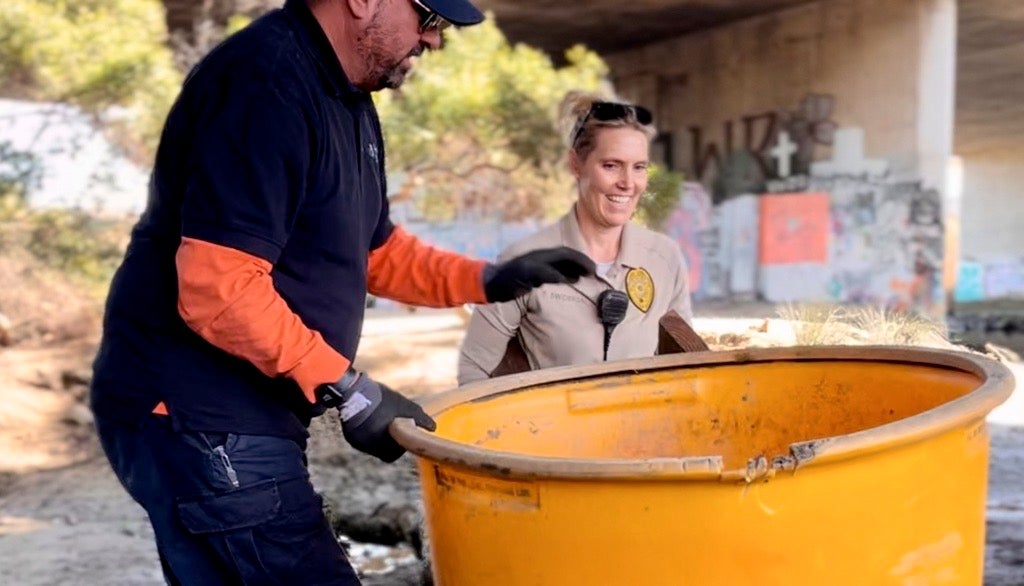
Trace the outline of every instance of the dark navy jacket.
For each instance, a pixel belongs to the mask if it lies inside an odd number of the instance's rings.
[[[283,9],[271,12],[218,46],[191,72],[167,120],[152,175],[147,208],[134,230],[123,264],[114,277],[106,310],[103,339],[95,364],[92,404],[96,414],[132,423],[148,415],[159,401],[167,402],[174,427],[190,430],[305,437],[311,408],[293,381],[265,377],[251,364],[218,350],[189,329],[178,314],[175,254],[183,236],[235,248],[271,262],[274,287],[309,328],[320,332],[329,344],[347,358],[355,357],[365,306],[368,252],[385,242],[394,228],[388,219],[381,128],[370,96],[351,86],[327,40],[303,1],[290,0]]]

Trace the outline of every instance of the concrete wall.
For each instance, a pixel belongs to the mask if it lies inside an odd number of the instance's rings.
[[[922,156],[921,144],[935,143],[937,125],[939,143],[952,129],[952,55],[955,48],[955,7],[951,0],[824,0],[731,25],[607,56],[618,88],[626,97],[648,105],[655,111],[660,129],[672,133],[673,166],[711,185],[715,171],[713,164],[704,165],[702,176],[696,177],[695,134],[699,133],[701,151],[714,145],[722,155],[743,145],[765,156],[771,134],[769,114],[775,112],[777,125],[811,93],[833,97],[831,110],[819,114],[836,124],[864,128],[866,153],[888,160],[894,172],[919,173]],[[948,55],[937,70],[922,63],[945,51]],[[828,158],[830,151],[826,144],[815,144],[814,159]],[[952,19],[941,13],[953,10]],[[945,101],[936,97],[945,90]]]
[[[998,150],[978,151],[963,155],[963,203],[961,207],[958,279],[954,298],[961,303],[997,299],[1024,299],[1024,186],[1024,144],[1018,149],[1006,148]]]
[[[716,210],[744,193],[760,198],[757,291],[765,299],[874,303],[941,314],[945,309],[943,287],[952,289],[952,267],[945,266],[954,230],[946,231],[944,225],[958,226],[958,202],[947,201],[949,165],[952,157],[957,23],[955,0],[821,0],[790,9],[608,56],[618,91],[627,99],[649,106],[655,114],[671,166],[705,187]],[[808,245],[802,238],[814,236],[817,255],[803,259]],[[717,265],[731,267],[731,259],[715,259]],[[713,297],[721,287],[700,290]],[[709,216],[712,231],[719,213]]]
[[[1024,2],[1017,0],[958,0],[958,29],[956,135],[955,148],[962,162],[961,205],[960,273],[969,277],[958,289],[959,297],[972,300],[1011,296],[1024,298],[1024,197],[1024,74]]]
[[[969,154],[964,156],[964,202],[961,213],[962,230],[961,241],[961,257],[982,261],[993,260],[1011,255],[1019,257],[1024,255],[1024,145],[1018,150],[1004,150]]]

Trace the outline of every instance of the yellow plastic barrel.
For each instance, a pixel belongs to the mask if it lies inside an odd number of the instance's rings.
[[[1003,365],[980,356],[952,351],[882,347],[819,347],[685,354],[532,372],[480,382],[433,397],[425,406],[438,422],[437,433],[424,432],[403,419],[392,424],[393,435],[418,458],[435,583],[443,586],[560,585],[915,585],[982,584],[989,439],[984,416],[1012,393],[1013,377]]]

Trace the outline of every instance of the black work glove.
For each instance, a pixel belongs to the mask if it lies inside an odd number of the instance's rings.
[[[318,402],[328,407],[338,406],[343,433],[347,441],[355,448],[389,463],[398,459],[407,451],[395,441],[388,431],[389,424],[395,419],[401,417],[412,418],[418,426],[431,431],[436,429],[436,422],[416,403],[366,375],[350,369],[337,383],[322,385],[318,388]]]
[[[521,296],[533,289],[547,283],[576,283],[581,276],[593,274],[596,269],[594,262],[586,255],[576,250],[564,246],[537,250],[520,255],[501,264],[488,264],[483,271],[484,289],[488,302],[506,302]]]

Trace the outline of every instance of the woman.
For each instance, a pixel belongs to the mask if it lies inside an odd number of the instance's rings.
[[[658,319],[672,308],[689,322],[692,315],[686,265],[679,248],[671,239],[629,221],[647,187],[650,143],[655,134],[650,112],[641,106],[604,101],[595,96],[571,91],[562,102],[561,111],[568,127],[568,164],[577,184],[577,201],[562,219],[503,251],[501,259],[535,249],[565,244],[586,254],[596,263],[598,273],[571,284],[546,285],[510,302],[476,307],[460,352],[458,377],[460,385],[491,377],[504,355],[510,339],[517,336],[532,369],[655,355],[658,343]]]

